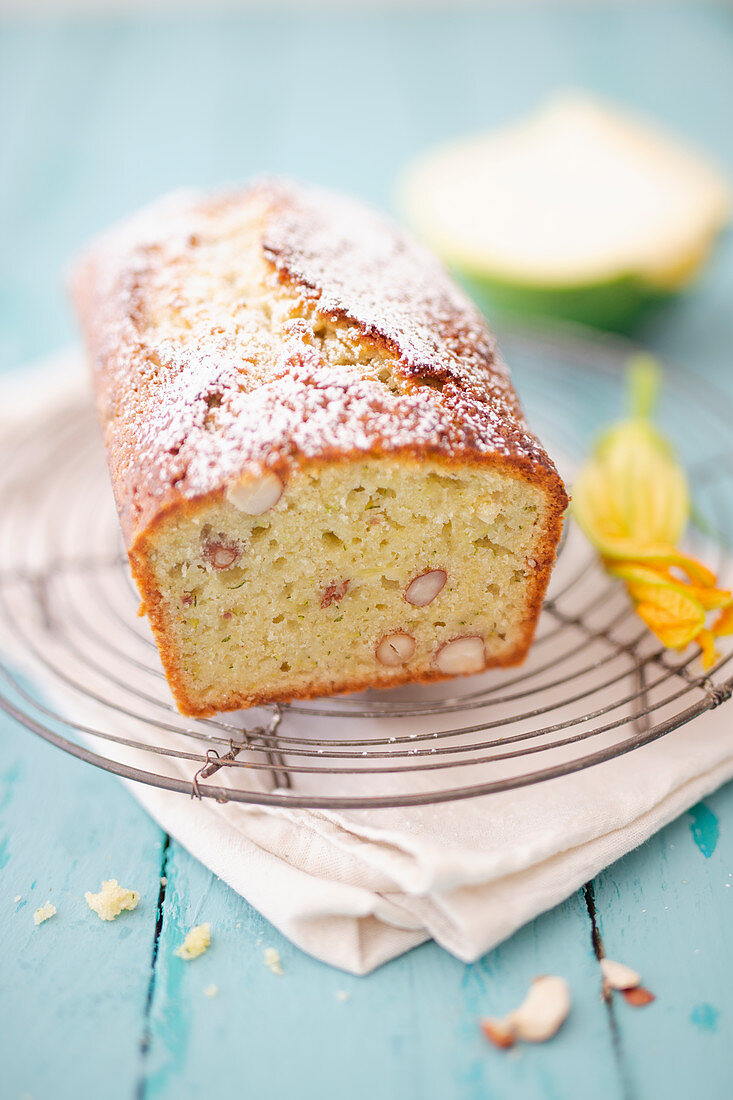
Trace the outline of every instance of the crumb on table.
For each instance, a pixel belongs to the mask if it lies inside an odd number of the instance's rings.
[[[120,887],[116,879],[102,881],[102,888],[96,895],[88,890],[85,894],[85,899],[90,908],[104,921],[110,921],[114,919],[124,910],[133,910],[137,907],[141,894],[131,889]]]
[[[211,939],[209,923],[203,923],[192,928],[186,935],[182,944],[174,952],[177,956],[187,961],[198,957],[204,953],[210,945]]]
[[[272,947],[267,947],[264,952],[264,961],[266,966],[270,969],[272,973],[282,977],[284,972],[281,963],[281,958],[278,950]]]
[[[35,925],[39,925],[50,918],[55,915],[57,911],[55,906],[52,903],[48,902],[42,906],[36,909],[34,913],[34,921]]]

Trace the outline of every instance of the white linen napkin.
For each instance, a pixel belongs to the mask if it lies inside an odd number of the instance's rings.
[[[133,782],[129,788],[159,824],[307,953],[343,969],[360,975],[430,937],[464,961],[476,959],[533,917],[563,900],[589,879],[733,775],[733,708],[720,707],[634,752],[580,772],[527,787],[458,802],[394,809],[340,811],[265,807],[201,799]],[[0,423],[4,439],[47,439],[70,413],[88,407],[90,400],[79,354],[70,352],[0,383]],[[98,500],[86,482],[90,474],[83,463],[75,476],[64,466],[54,486],[34,484],[34,469],[15,470],[14,496],[0,523],[0,569],[10,572],[18,566],[16,530],[27,530],[24,552],[40,568],[69,549],[65,535],[39,522],[38,492],[46,503],[52,494],[60,509],[78,507],[82,493],[92,509]],[[53,655],[59,643],[53,629],[53,601],[50,616],[28,613],[23,638],[0,622],[0,641],[7,658],[33,676],[42,691],[64,713],[93,728],[103,714],[104,728],[116,735],[160,744],[162,734],[139,720],[117,715],[49,673],[29,652],[29,642]],[[85,662],[82,635],[76,660],[64,643],[59,650],[63,674],[94,690],[102,681]],[[188,762],[170,758],[155,762],[158,773],[191,779]],[[117,757],[132,767],[151,769],[149,754],[126,746]],[[105,618],[103,632],[123,649],[128,643],[121,624]],[[298,736],[324,735],[317,718],[298,718]],[[344,794],[363,789],[369,777],[345,778]],[[97,472],[90,478],[108,506],[109,488]],[[419,776],[401,777],[401,789],[419,789]],[[297,776],[298,790],[307,790],[312,778]],[[182,739],[171,733],[169,745],[181,747]],[[91,739],[96,751],[109,751],[98,739]],[[362,725],[359,733],[374,732],[374,725]],[[170,698],[161,680],[161,699]],[[627,690],[620,683],[608,690]]]

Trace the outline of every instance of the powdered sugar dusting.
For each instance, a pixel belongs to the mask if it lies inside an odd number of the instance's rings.
[[[280,200],[265,229],[263,242],[265,253],[282,273],[314,291],[322,312],[357,321],[366,335],[388,338],[399,352],[402,365],[414,374],[437,378],[455,377],[467,382],[491,383],[486,367],[506,381],[508,372],[497,359],[494,341],[478,311],[450,280],[436,258],[378,212],[347,198],[310,188],[296,191],[280,186]],[[519,409],[509,386],[505,395],[516,416]]]
[[[278,183],[260,185],[245,193],[211,199],[182,195],[136,219],[101,242],[80,269],[76,287],[96,374],[99,405],[123,528],[130,543],[165,505],[217,491],[252,466],[284,469],[303,460],[376,453],[441,454],[453,462],[495,456],[554,473],[552,464],[526,427],[506,372],[484,320],[431,256],[380,215],[352,201],[313,189]]]

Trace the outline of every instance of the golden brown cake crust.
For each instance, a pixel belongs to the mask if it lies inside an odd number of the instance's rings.
[[[547,486],[565,507],[564,489],[552,461],[527,427],[493,337],[476,308],[451,281],[437,260],[380,215],[342,197],[277,183],[216,200],[179,195],[103,239],[79,265],[73,287],[95,373],[98,404],[117,503],[128,548],[161,512],[217,492],[251,466],[284,470],[293,462],[359,456],[363,453],[436,455],[455,463],[469,461],[513,466]],[[241,382],[248,363],[231,363],[226,331],[212,331],[204,345],[184,347],[152,346],[141,334],[149,278],[175,266],[183,252],[198,248],[197,222],[264,193],[267,207],[262,228],[263,252],[283,281],[287,281],[326,318],[349,318],[367,339],[387,344],[397,353],[397,369],[404,374],[407,392],[394,394],[377,381],[358,382],[319,360],[318,352],[295,324],[270,382],[243,393]],[[216,432],[207,431],[206,421],[212,398],[219,403]]]
[[[158,523],[172,511],[185,513],[216,497],[247,471],[275,470],[286,484],[290,468],[331,461],[357,461],[364,456],[437,457],[450,466],[489,465],[531,481],[546,492],[549,502],[546,540],[539,555],[524,628],[514,650],[500,660],[503,665],[519,662],[529,646],[553,562],[567,496],[551,459],[529,431],[493,337],[477,309],[452,282],[436,259],[381,215],[347,199],[310,188],[268,181],[242,192],[216,198],[187,194],[164,201],[101,240],[79,263],[73,285],[94,372],[98,407],[118,510],[131,561],[179,705],[185,713],[212,713],[187,696],[186,684],[169,651],[164,607],[147,562],[146,547]],[[295,316],[266,380],[248,384],[249,363],[234,354],[226,317],[186,340],[150,340],[151,288],[175,308],[176,270],[230,218],[253,204],[261,211],[259,236],[263,257],[277,280],[326,321],[349,321],[352,339],[391,350],[398,387],[335,366],[321,355],[308,326]],[[229,698],[224,709],[253,705],[273,697],[248,695]],[[380,685],[378,674],[366,683],[339,685],[341,692]],[[324,692],[323,683],[296,693],[307,698]],[[422,680],[446,678],[435,669]]]

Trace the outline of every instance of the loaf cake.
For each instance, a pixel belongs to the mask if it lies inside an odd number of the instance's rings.
[[[567,497],[555,467],[525,422],[506,368],[483,318],[431,255],[383,216],[344,197],[287,182],[264,181],[242,191],[215,196],[183,193],[157,204],[93,244],[77,266],[72,286],[87,342],[115,497],[131,565],[177,705],[184,714],[199,715],[271,702],[446,678],[521,662],[530,644],[553,563]]]

